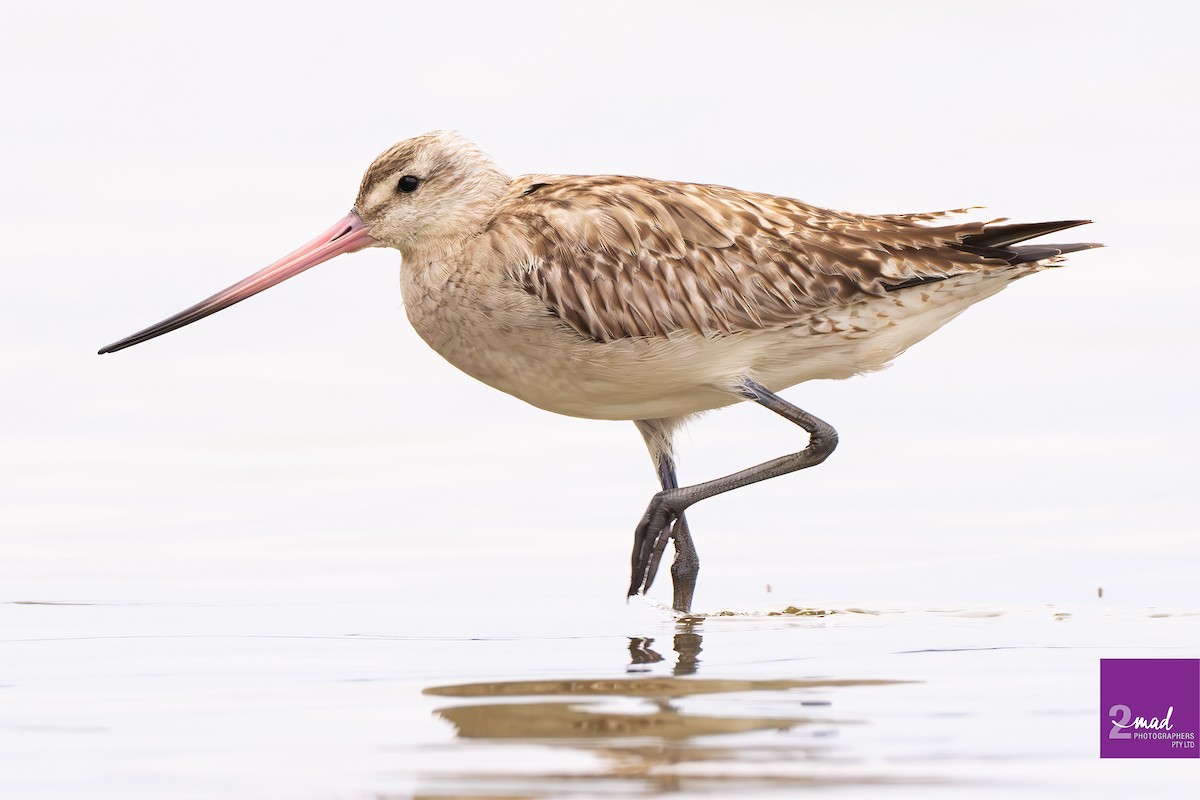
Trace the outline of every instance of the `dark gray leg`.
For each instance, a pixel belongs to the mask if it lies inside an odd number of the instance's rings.
[[[699,560],[685,516],[681,515],[670,526],[669,532],[656,541],[648,570],[649,580],[642,589],[648,589],[653,580],[669,539],[674,541],[676,555],[671,570],[673,581],[673,608],[685,612],[690,610],[699,568]],[[673,433],[682,421],[669,419],[639,420],[635,423],[643,437],[656,467],[656,471],[663,489],[675,489],[679,487],[673,452]]]
[[[681,513],[674,521],[669,537],[674,543],[676,555],[671,570],[673,585],[673,609],[685,612],[690,611],[699,569],[699,560],[685,516]],[[678,489],[678,480],[674,463],[669,454],[664,453],[659,456],[658,467],[660,482],[664,490]],[[648,589],[657,570],[667,539],[663,537],[661,543],[656,542],[648,570],[649,578],[644,588]]]
[[[744,397],[754,401],[805,429],[811,438],[805,449],[714,480],[688,487],[667,486],[653,497],[636,531],[632,560],[632,576],[629,592],[631,596],[649,588],[667,541],[681,526],[684,510],[696,502],[734,489],[820,464],[834,451],[838,440],[836,431],[825,422],[790,404],[752,380],[745,378],[737,391]],[[676,587],[676,607],[679,608],[679,583]],[[682,528],[690,546],[690,540],[685,524]],[[690,588],[687,598],[690,605]]]

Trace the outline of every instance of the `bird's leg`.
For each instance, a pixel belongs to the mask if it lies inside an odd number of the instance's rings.
[[[671,568],[673,587],[673,609],[684,612],[690,611],[699,569],[699,558],[685,517],[682,513],[674,520],[667,537],[665,528],[656,539],[651,562],[646,571],[647,577],[644,588],[648,589],[655,576],[668,538],[674,541],[676,556]],[[674,461],[669,453],[663,452],[658,457],[658,470],[661,484],[664,489],[678,489],[678,481]]]
[[[650,586],[667,537],[663,535],[675,523],[683,521],[684,510],[696,502],[734,489],[820,464],[834,451],[838,440],[836,431],[825,422],[792,405],[749,378],[743,378],[737,389],[738,395],[754,401],[805,429],[810,437],[808,445],[802,450],[714,480],[688,487],[666,487],[653,497],[636,531],[632,562],[633,574],[629,591],[630,595],[645,591]],[[680,599],[678,584],[676,590],[677,607]]]
[[[657,573],[658,567],[668,541],[674,539],[676,556],[671,569],[674,589],[673,608],[689,612],[699,569],[699,560],[685,516],[681,514],[660,530],[653,543],[648,563],[634,561],[634,581],[638,581],[642,591],[648,589]],[[637,420],[636,425],[642,434],[655,465],[661,486],[665,490],[679,488],[673,451],[672,432],[681,422],[676,419]]]

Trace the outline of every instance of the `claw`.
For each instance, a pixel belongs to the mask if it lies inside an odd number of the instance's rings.
[[[667,542],[671,539],[674,523],[678,518],[675,512],[666,505],[663,496],[666,492],[661,492],[653,498],[636,530],[632,558],[632,573],[628,596],[643,593],[649,589],[653,582]]]
[[[631,597],[643,591],[649,561],[654,541],[649,535],[650,519],[649,509],[635,531],[635,537],[632,556],[632,563],[631,580],[627,596]]]
[[[656,577],[659,565],[667,543],[672,539],[674,524],[669,519],[667,524],[657,533],[645,573],[645,580],[642,587],[642,592],[648,591]]]

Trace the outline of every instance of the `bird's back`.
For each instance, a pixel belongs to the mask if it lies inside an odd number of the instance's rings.
[[[615,176],[544,176],[519,177],[498,207],[486,234],[498,249],[521,253],[508,259],[511,277],[579,335],[601,342],[640,337],[664,337],[681,330],[708,337],[801,324],[808,315],[951,276],[1013,267],[1015,252],[971,244],[998,228],[994,223],[945,221],[958,211],[916,214],[864,215],[823,209],[797,200],[715,186]]]

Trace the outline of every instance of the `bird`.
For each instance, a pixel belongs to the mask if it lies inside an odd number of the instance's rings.
[[[796,199],[714,185],[612,175],[508,174],[463,133],[436,131],[395,143],[366,169],[351,211],[320,236],[264,269],[173,316],[99,350],[110,354],[198,321],[336,256],[376,246],[400,252],[400,287],[407,318],[420,337],[451,364],[479,381],[542,409],[579,418],[633,421],[644,441],[661,484],[635,528],[628,597],[650,589],[668,543],[674,544],[672,608],[691,611],[699,569],[699,556],[684,512],[700,500],[823,463],[839,444],[834,427],[780,397],[778,392],[806,381],[844,378],[881,369],[969,307],[1026,276],[1060,264],[1064,254],[1102,246],[1096,243],[1022,244],[1029,240],[1091,222],[1083,220],[1025,223],[963,221],[975,207],[941,212],[870,215],[826,209]],[[723,477],[685,486],[677,479],[675,433],[701,413],[747,401],[754,402],[807,432],[805,448]]]

